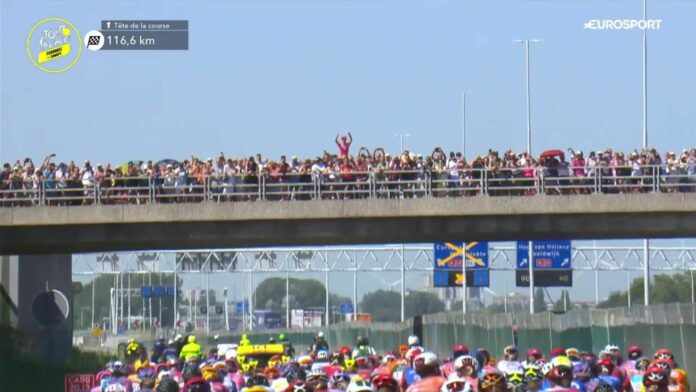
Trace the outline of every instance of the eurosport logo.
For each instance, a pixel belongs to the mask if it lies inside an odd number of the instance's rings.
[[[584,23],[584,29],[589,30],[660,30],[662,19],[650,19],[646,20],[640,19],[593,19]]]

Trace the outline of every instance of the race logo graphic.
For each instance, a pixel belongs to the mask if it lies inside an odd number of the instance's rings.
[[[54,73],[64,72],[72,67],[80,57],[82,49],[80,33],[75,26],[67,20],[62,18],[53,17],[42,20],[35,25],[33,27],[29,33],[26,44],[27,52],[31,61],[36,67],[45,72]]]
[[[84,41],[85,45],[89,50],[94,51],[98,51],[104,46],[105,40],[103,35],[100,31],[94,30],[88,32],[85,36]]]

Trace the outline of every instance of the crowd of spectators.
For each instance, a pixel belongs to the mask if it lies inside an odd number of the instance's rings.
[[[190,202],[203,200],[228,201],[266,199],[289,199],[387,197],[457,196],[476,195],[483,193],[494,195],[526,195],[540,193],[595,193],[599,183],[602,192],[645,192],[659,190],[663,192],[696,192],[696,148],[662,154],[653,149],[625,153],[608,149],[587,154],[572,149],[548,151],[537,157],[508,150],[501,154],[493,149],[468,161],[461,152],[448,152],[437,146],[428,156],[406,150],[392,156],[379,147],[371,151],[363,147],[356,154],[351,154],[352,135],[336,136],[338,155],[327,152],[313,158],[304,158],[280,156],[277,161],[260,155],[241,158],[227,156],[222,152],[215,158],[200,159],[193,155],[184,160],[130,161],[120,165],[102,164],[93,165],[87,160],[80,167],[74,161],[56,163],[52,153],[37,166],[31,158],[4,164],[0,175],[0,205],[31,205],[41,203],[52,205],[103,203]],[[543,188],[539,186],[540,179],[545,179]]]

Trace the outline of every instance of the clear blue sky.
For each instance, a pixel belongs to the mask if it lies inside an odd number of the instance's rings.
[[[0,159],[4,161],[56,152],[59,160],[121,161],[136,159],[215,155],[220,151],[237,156],[254,154],[314,156],[326,149],[333,151],[335,133],[351,129],[357,146],[384,146],[391,151],[398,150],[397,132],[412,134],[405,143],[414,150],[427,153],[435,144],[460,149],[460,92],[468,92],[468,154],[485,152],[489,147],[525,149],[524,50],[513,38],[540,38],[542,42],[532,47],[533,151],[572,146],[586,150],[610,147],[626,150],[641,147],[641,31],[590,31],[582,28],[589,19],[642,17],[641,1],[302,1],[241,2],[237,1],[54,1],[4,0],[0,3],[1,85]],[[694,146],[696,132],[696,1],[650,1],[649,17],[663,20],[661,30],[649,32],[650,144],[661,150]],[[30,64],[24,42],[32,25],[49,15],[70,19],[84,33],[99,26],[101,19],[188,19],[190,23],[190,51],[169,52],[119,51],[85,52],[74,68],[63,74],[45,74]]]

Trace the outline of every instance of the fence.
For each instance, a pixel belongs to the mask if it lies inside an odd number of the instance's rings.
[[[29,178],[21,181],[11,180],[0,185],[0,207],[15,207],[40,205],[55,206],[67,205],[223,202],[266,200],[316,200],[372,198],[464,197],[471,196],[526,196],[530,195],[669,192],[696,192],[696,173],[690,173],[685,170],[668,170],[660,166],[625,167],[569,168],[569,176],[560,176],[557,171],[542,167],[529,170],[523,168],[511,169],[461,169],[454,174],[449,171],[416,170],[349,172],[297,174],[251,174],[231,176],[176,176],[168,174],[154,177],[117,177],[79,179]]]
[[[642,346],[645,356],[650,357],[659,348],[668,348],[672,350],[679,365],[692,374],[696,374],[696,350],[689,350],[688,347],[696,347],[696,304],[669,304],[644,307],[640,306],[604,310],[596,309],[578,309],[559,315],[546,312],[533,315],[523,314],[467,314],[465,324],[462,323],[462,313],[453,312],[423,316],[421,338],[426,347],[445,356],[449,354],[454,344],[465,344],[472,350],[481,347],[488,349],[495,357],[501,354],[505,346],[513,343],[513,330],[517,330],[518,345],[523,352],[532,346],[548,353],[552,347],[573,347],[598,353],[609,343],[618,345],[623,350],[630,345]],[[331,347],[354,345],[358,336],[368,336],[371,345],[380,352],[397,350],[399,345],[405,343],[414,330],[413,319],[403,323],[339,324],[323,330]],[[284,331],[298,351],[307,349],[319,329]],[[264,343],[272,336],[277,337],[277,333],[248,333],[252,343]],[[222,337],[220,341],[238,341],[239,336]]]

